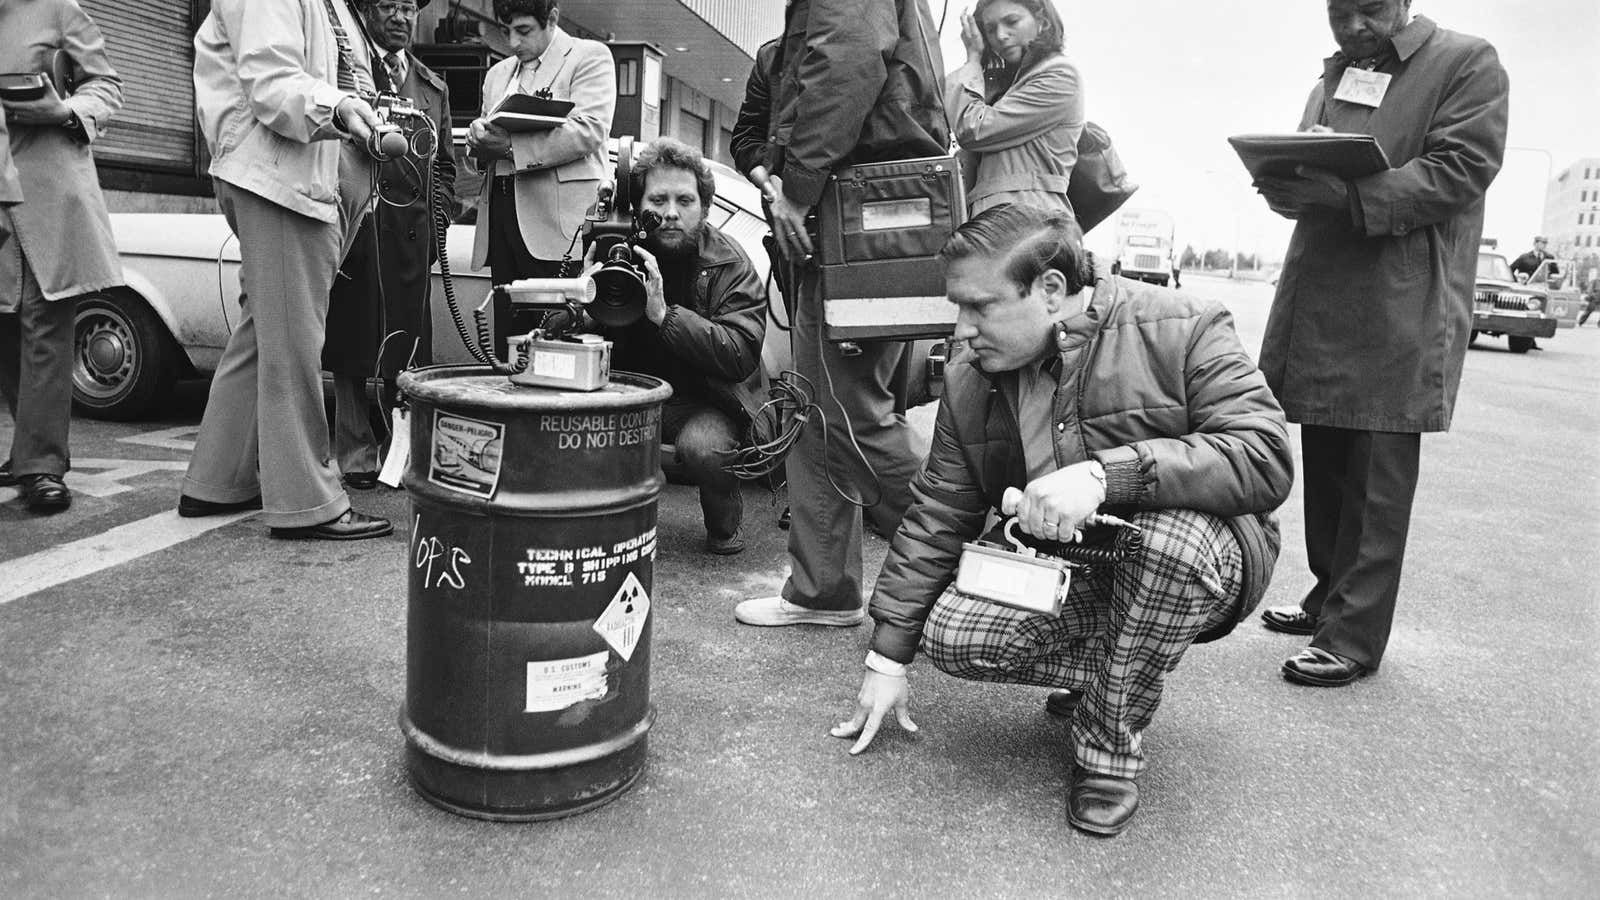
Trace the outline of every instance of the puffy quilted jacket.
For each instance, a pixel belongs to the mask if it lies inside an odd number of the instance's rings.
[[[1219,304],[1102,273],[1086,309],[1056,326],[1061,372],[1051,432],[1056,463],[1062,467],[1093,457],[1101,461],[1107,474],[1107,511],[1188,508],[1225,518],[1245,556],[1242,596],[1235,622],[1253,610],[1268,585],[1280,543],[1273,512],[1289,494],[1294,471],[1285,418],[1257,366],[1242,347],[1227,310]],[[1028,483],[1019,426],[1003,385],[1017,381],[1015,373],[985,374],[968,354],[948,366],[930,454],[912,486],[913,503],[893,541],[870,606],[876,626],[871,649],[894,660],[909,662],[915,653],[928,612],[953,579],[962,544],[979,536],[990,508],[998,509],[1005,488]]]

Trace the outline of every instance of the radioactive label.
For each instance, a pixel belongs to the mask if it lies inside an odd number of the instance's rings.
[[[430,458],[429,481],[439,486],[485,498],[491,497],[496,489],[501,470],[504,432],[504,425],[436,411],[433,432],[433,451]]]
[[[603,698],[607,691],[605,669],[609,654],[608,650],[585,656],[567,659],[531,661],[527,663],[525,712],[547,712],[561,710],[583,701]]]
[[[633,572],[629,572],[608,606],[595,623],[593,627],[624,660],[629,660],[641,636],[650,608],[650,601],[647,593]]]

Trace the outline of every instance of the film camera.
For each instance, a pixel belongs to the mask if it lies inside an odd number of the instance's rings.
[[[593,258],[601,267],[592,274],[597,294],[587,309],[588,314],[602,325],[616,327],[630,325],[643,316],[646,302],[645,270],[637,263],[633,248],[662,225],[662,218],[653,211],[637,209],[632,161],[633,149],[631,137],[620,140],[615,180],[600,187],[595,205],[589,214],[584,242],[587,257],[592,248]]]
[[[436,149],[438,138],[427,115],[416,107],[409,99],[392,93],[380,93],[371,101],[379,123],[366,143],[365,150],[377,161],[386,162],[409,155],[417,159],[428,159]]]

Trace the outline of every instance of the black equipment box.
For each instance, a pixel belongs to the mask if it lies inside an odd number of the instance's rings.
[[[954,156],[943,156],[849,166],[833,174],[826,183],[818,209],[820,276],[826,338],[835,342],[880,339],[900,340],[945,337],[953,333],[957,308],[946,297],[942,266],[935,257],[957,227],[966,220],[965,196],[959,166]]]

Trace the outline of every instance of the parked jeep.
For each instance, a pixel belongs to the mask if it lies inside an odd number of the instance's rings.
[[[1548,310],[1548,276],[1543,265],[1527,283],[1519,283],[1514,277],[1504,256],[1495,252],[1480,251],[1477,265],[1472,328],[1469,343],[1482,334],[1507,337],[1510,352],[1523,354],[1534,347],[1535,338],[1551,338],[1557,330],[1557,320]]]

